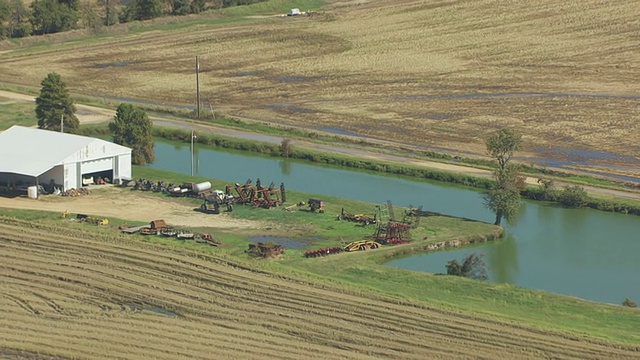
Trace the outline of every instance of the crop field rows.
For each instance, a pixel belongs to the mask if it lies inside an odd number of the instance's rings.
[[[63,74],[73,92],[168,105],[194,105],[194,57],[200,55],[202,105],[237,116],[296,126],[353,132],[358,135],[485,156],[484,137],[498,127],[513,126],[525,135],[526,146],[523,157],[534,160],[543,156],[565,157],[564,148],[607,152],[604,156],[589,156],[589,166],[627,165],[610,171],[629,174],[639,165],[637,136],[640,132],[639,90],[640,64],[636,35],[640,8],[629,1],[569,1],[535,0],[523,2],[467,1],[433,2],[401,0],[374,0],[355,3],[330,0],[325,16],[290,19],[268,17],[228,27],[198,25],[146,32],[123,33],[116,25],[112,35],[63,42],[67,35],[47,37],[44,46],[17,48],[10,43],[0,44],[10,50],[0,54],[0,81],[35,86],[52,70]]]
[[[547,333],[533,328],[422,306],[413,306],[363,290],[348,290],[335,285],[317,284],[253,270],[245,266],[234,266],[233,261],[222,257],[183,253],[142,243],[120,235],[105,235],[85,230],[38,224],[0,217],[0,246],[3,256],[0,266],[0,285],[3,290],[0,300],[0,356],[74,358],[80,354],[84,358],[108,358],[112,359],[153,358],[161,359],[260,358],[298,359],[303,358],[343,359],[388,358],[419,359],[444,357],[483,358],[533,358],[542,357],[588,359],[637,356],[636,349],[615,346],[596,340],[559,333]]]

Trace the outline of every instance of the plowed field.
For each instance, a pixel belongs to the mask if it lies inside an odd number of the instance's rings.
[[[141,243],[117,234],[95,234],[86,230],[54,225],[33,224],[0,216],[0,309],[0,356],[19,358],[196,359],[253,358],[301,359],[305,358],[338,359],[390,358],[397,359],[468,358],[565,358],[594,359],[639,357],[639,353],[630,348],[614,346],[592,339],[544,332],[524,326],[421,306],[412,306],[361,290],[356,292],[326,284],[315,284],[277,276],[233,264],[232,260],[214,256],[197,255]]]
[[[207,114],[211,108],[236,116],[301,127],[386,140],[466,155],[485,156],[484,139],[499,127],[513,127],[525,135],[524,160],[546,165],[596,169],[636,176],[640,165],[640,106],[640,47],[637,37],[640,6],[633,1],[570,0],[491,1],[333,0],[313,17],[272,17],[235,19],[231,26],[218,23],[220,13],[159,19],[140,25],[118,25],[106,30],[99,38],[70,33],[0,43],[0,68],[0,81],[37,87],[49,71],[59,72],[75,93],[164,105],[193,106],[195,95],[194,57],[200,55],[201,98]]]

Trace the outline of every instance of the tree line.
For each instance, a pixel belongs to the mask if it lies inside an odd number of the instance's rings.
[[[0,39],[15,38],[54,33],[81,28],[95,28],[133,21],[151,19],[164,16],[195,14],[209,10],[242,5],[247,5],[268,0],[89,0],[81,2],[80,0],[35,0],[26,6],[24,0],[0,0]]]

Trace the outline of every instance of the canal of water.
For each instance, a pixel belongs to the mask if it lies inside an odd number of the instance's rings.
[[[600,302],[620,304],[626,297],[640,302],[640,260],[640,216],[617,214],[588,209],[565,209],[552,204],[525,201],[514,226],[505,226],[510,236],[505,240],[470,248],[409,256],[391,261],[388,266],[435,273],[445,272],[446,262],[473,252],[484,255],[491,281],[514,284],[524,287],[545,290]],[[210,150],[196,144],[194,154],[196,175],[240,183],[248,178],[260,178],[263,184],[284,182],[288,189],[323,195],[322,194],[382,204],[391,199],[396,206],[422,205],[424,209],[454,216],[489,222],[494,220],[493,214],[484,208],[481,193],[451,185],[432,182],[412,181],[400,178],[312,165],[295,161],[261,157],[244,153]],[[149,167],[187,174],[191,172],[190,145],[156,140],[156,162]]]

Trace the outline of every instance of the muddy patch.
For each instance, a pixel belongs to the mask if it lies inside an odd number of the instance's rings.
[[[286,75],[288,76],[284,76],[276,77],[275,80],[282,83],[299,83],[310,82],[314,80],[313,78],[303,76],[291,75]]]
[[[101,63],[90,66],[93,68],[97,68],[101,69],[108,68],[117,68],[124,67],[137,64],[139,62],[133,61],[132,62],[126,61],[116,61],[118,62]]]
[[[301,114],[309,114],[314,113],[314,111],[309,109],[303,108],[296,105],[286,104],[287,103],[282,103],[280,104],[273,104],[265,106],[264,108],[275,111],[287,112]]]
[[[264,243],[271,242],[276,243],[281,245],[287,249],[302,249],[311,244],[304,241],[290,238],[274,236],[257,236],[249,238],[249,242],[260,243]]]
[[[161,307],[147,304],[131,303],[129,304],[125,304],[121,305],[121,311],[126,311],[128,310],[132,312],[136,312],[149,311],[161,315],[172,317],[178,317],[181,315],[177,313],[166,309]]]
[[[442,121],[452,119],[453,115],[445,113],[433,113],[431,114],[411,114],[410,116],[415,117],[413,118],[424,119]]]
[[[640,100],[640,96],[634,95],[616,95],[594,94],[582,94],[560,93],[547,93],[524,92],[520,93],[471,93],[449,94],[413,95],[409,96],[392,98],[393,100],[400,101],[406,101],[442,99],[446,100],[449,99],[478,99],[501,98],[523,98],[532,97],[555,98],[569,98],[573,97],[578,98],[614,99]]]
[[[243,71],[245,72],[240,72],[232,73],[231,75],[235,77],[245,77],[253,76],[257,76],[261,75],[257,72],[253,71]]]
[[[319,128],[315,128],[317,130],[330,133],[339,135],[352,136],[359,136],[356,133],[345,130],[339,128],[327,127],[323,127]]]

